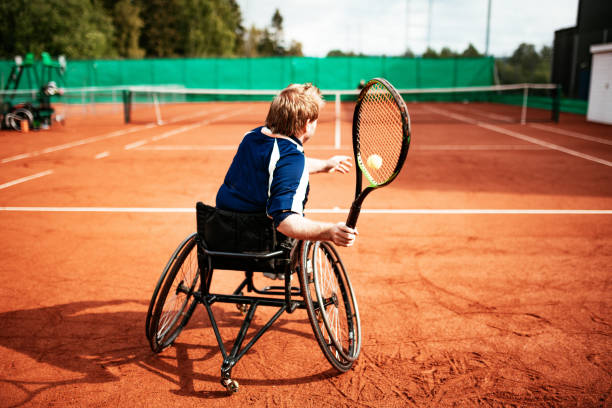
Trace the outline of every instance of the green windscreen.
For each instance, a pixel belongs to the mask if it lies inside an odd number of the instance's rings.
[[[452,88],[489,86],[494,84],[494,61],[493,57],[436,59],[391,57],[330,57],[324,58],[302,57],[272,57],[268,58],[204,58],[117,60],[69,60],[63,78],[57,77],[57,72],[53,72],[53,79],[63,88],[111,87],[172,85],[180,88],[221,90],[279,90],[291,83],[312,82],[323,90],[356,90],[361,82],[376,77],[383,77],[390,81],[397,89]],[[465,98],[456,94],[416,94],[406,98],[413,101],[453,101]],[[561,99],[561,111],[586,114],[586,101],[574,101]],[[4,90],[14,65],[14,61],[0,61],[0,87]],[[31,76],[24,73],[18,89],[31,89],[36,87]],[[499,98],[499,103],[520,104],[521,95],[508,98]],[[237,96],[222,96],[216,100],[238,100]],[[355,100],[353,95],[341,95],[343,101]],[[35,69],[40,73],[41,61],[35,63]],[[211,100],[208,96],[200,96],[194,99]],[[261,100],[250,96],[245,100]],[[535,97],[529,103],[537,102]]]
[[[320,58],[298,57],[276,57],[278,58],[190,59],[97,60],[86,60],[68,61],[64,82],[64,87],[91,87],[137,85],[155,85],[176,84],[188,88],[211,89],[282,89],[290,83],[312,82],[322,89],[336,89],[341,90],[356,89],[360,81],[378,77],[385,77],[398,88],[424,88],[458,86],[485,86],[493,84],[493,58],[465,59],[461,58],[445,59],[404,58],[396,57],[336,57]],[[0,61],[2,88],[6,83],[13,63],[9,61]],[[21,83],[20,89],[27,88],[27,83]]]

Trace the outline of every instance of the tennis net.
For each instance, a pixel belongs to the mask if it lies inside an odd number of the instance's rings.
[[[71,88],[63,89],[63,95],[51,97],[51,102],[57,112],[65,116],[72,114],[112,114],[112,120],[122,120],[126,123],[166,123],[205,121],[207,113],[214,112],[226,123],[239,124],[249,127],[264,122],[270,101],[280,90],[198,89],[191,89],[176,85],[156,86],[104,87]],[[555,84],[517,84],[482,87],[403,89],[398,90],[407,104],[412,123],[472,123],[479,122],[520,123],[543,121],[558,121],[560,105],[560,92]],[[360,91],[355,90],[321,90],[327,103],[320,116],[319,123],[326,123],[334,129],[336,142],[340,140],[340,132],[351,132],[345,127],[350,127],[355,103]],[[26,100],[35,101],[38,90],[0,91],[0,100],[4,106],[17,104]]]
[[[525,123],[529,121],[557,121],[559,113],[559,92],[554,84],[518,84],[483,87],[414,89],[399,89],[400,93],[408,105],[413,122],[443,122],[463,114],[467,119],[486,122],[491,121],[514,123]],[[186,107],[191,104],[204,104],[227,102],[270,102],[279,90],[193,89],[148,88],[126,88],[122,91],[126,122],[140,121],[139,116],[131,113],[148,109],[150,116],[145,118],[161,123],[172,118],[172,114],[181,110],[176,107]],[[351,109],[359,94],[359,90],[322,90],[328,105],[333,103],[335,114],[343,116],[343,120],[350,120],[351,116],[345,117],[343,110]]]

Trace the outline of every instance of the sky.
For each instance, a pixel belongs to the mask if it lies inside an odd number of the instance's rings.
[[[488,0],[237,0],[242,12],[244,27],[248,28],[254,25],[259,28],[269,26],[274,11],[278,8],[283,18],[284,35],[286,42],[293,40],[300,42],[305,56],[323,57],[332,49],[371,55],[401,55],[408,47],[419,56],[430,46],[438,52],[444,47],[460,52],[465,50],[471,42],[479,52],[484,53],[486,48],[487,16]],[[538,50],[545,45],[552,46],[555,30],[575,26],[579,0],[491,0],[491,11],[489,37],[489,54],[499,57],[508,56],[523,42],[534,44]]]

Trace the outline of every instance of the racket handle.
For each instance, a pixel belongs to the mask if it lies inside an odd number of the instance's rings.
[[[346,225],[350,228],[354,229],[355,227],[360,213],[361,207],[360,203],[354,202],[353,201],[346,223]]]

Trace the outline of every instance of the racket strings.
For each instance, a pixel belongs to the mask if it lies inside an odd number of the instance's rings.
[[[362,167],[365,171],[367,179],[375,185],[383,184],[392,177],[395,172],[401,153],[404,135],[402,118],[400,110],[391,92],[381,84],[377,83],[369,88],[362,101],[357,124],[359,131],[359,150]],[[382,160],[382,165],[377,169],[368,165],[367,160],[374,155],[378,155]]]

